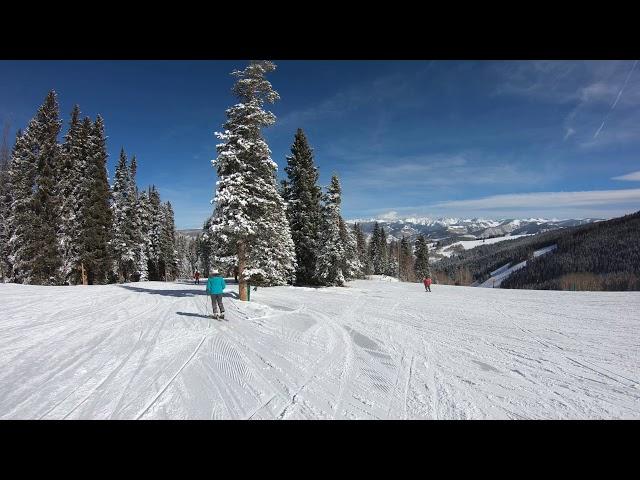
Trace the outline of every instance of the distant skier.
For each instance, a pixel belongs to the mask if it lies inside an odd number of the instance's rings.
[[[430,277],[424,277],[423,282],[423,283],[425,287],[425,291],[431,292],[430,287],[432,281]]]
[[[196,272],[194,274],[195,284],[199,285],[200,273],[200,272],[196,270]]]
[[[219,318],[224,319],[224,307],[222,301],[222,294],[226,286],[225,280],[219,273],[217,270],[213,270],[207,281],[206,291],[211,297],[212,307],[213,313],[212,318],[218,318],[218,306],[220,310]]]

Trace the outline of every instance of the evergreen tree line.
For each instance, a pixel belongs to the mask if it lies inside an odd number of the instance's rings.
[[[108,182],[106,138],[103,119],[99,114],[95,120],[81,116],[79,106],[73,108],[68,130],[62,143],[57,142],[62,127],[56,93],[52,90],[24,131],[18,131],[12,152],[7,154],[6,137],[0,150],[0,273],[2,281],[40,285],[93,284],[140,280],[169,279],[175,276],[177,268],[173,212],[170,203],[162,203],[155,186],[139,194],[135,181],[136,167],[135,157],[129,164],[123,149],[115,174],[115,182],[112,189]]]
[[[421,235],[416,242],[416,258],[408,238],[388,243],[384,229],[376,221],[371,239],[368,243],[359,224],[349,227],[340,214],[341,188],[338,176],[334,174],[325,194],[318,185],[318,170],[314,163],[313,152],[302,129],[297,129],[285,169],[287,178],[281,182],[281,192],[286,204],[286,210],[296,255],[295,283],[313,285],[342,285],[349,279],[362,278],[371,274],[382,274],[397,277],[405,281],[414,281],[430,274],[427,243]]]
[[[364,266],[358,253],[357,232],[348,227],[341,214],[341,198],[342,190],[338,176],[334,174],[329,185],[324,193],[318,183],[319,174],[313,158],[313,153],[303,129],[297,129],[285,169],[287,178],[281,182],[281,194],[285,202],[286,216],[294,245],[296,266],[293,282],[299,285],[343,285],[346,280],[364,277]]]
[[[359,224],[354,224],[354,228],[358,242],[358,248],[362,261],[365,266],[364,271],[365,275],[383,275],[392,276],[407,282],[419,282],[425,277],[431,277],[428,243],[423,235],[418,235],[413,243],[405,236],[399,241],[394,239],[389,242],[384,227],[375,221],[371,236],[368,242],[366,240]]]
[[[207,231],[206,225],[203,233],[198,235],[194,238],[186,235],[178,234],[176,238],[177,264],[177,276],[180,278],[191,279],[196,271],[200,272],[201,276],[207,278],[210,274],[212,269],[210,252],[211,250],[211,243]]]
[[[217,175],[214,212],[205,231],[211,246],[211,264],[224,271],[237,270],[241,300],[246,300],[246,284],[279,285],[289,283],[300,285],[343,285],[347,280],[364,277],[369,270],[401,273],[409,279],[413,263],[410,248],[406,241],[394,246],[398,251],[398,264],[394,267],[395,260],[388,262],[386,239],[376,239],[374,243],[386,254],[380,266],[376,254],[372,256],[359,226],[349,227],[341,215],[341,184],[335,173],[325,191],[318,185],[318,170],[314,163],[313,152],[302,129],[297,129],[285,169],[286,179],[277,185],[277,164],[270,157],[271,152],[262,135],[262,129],[275,124],[276,117],[264,107],[278,100],[279,96],[265,76],[277,67],[270,61],[252,61],[244,70],[231,72],[237,78],[232,90],[239,102],[227,110],[224,131],[216,134],[221,141],[217,148],[217,157],[213,162]],[[423,251],[428,265],[426,245]]]

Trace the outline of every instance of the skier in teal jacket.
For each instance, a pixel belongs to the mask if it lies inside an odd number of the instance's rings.
[[[213,314],[211,318],[218,318],[218,308],[219,306],[220,313],[219,318],[224,319],[224,307],[222,301],[222,294],[226,286],[225,280],[219,273],[217,270],[213,270],[207,281],[206,291],[211,297]]]

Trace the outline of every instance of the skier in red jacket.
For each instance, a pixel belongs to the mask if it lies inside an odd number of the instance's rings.
[[[425,291],[431,292],[430,287],[432,281],[430,277],[424,277],[423,282],[423,283],[425,287]]]

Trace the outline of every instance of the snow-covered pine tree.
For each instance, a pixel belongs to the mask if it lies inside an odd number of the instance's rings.
[[[112,190],[112,199],[113,231],[112,248],[116,273],[120,282],[128,282],[135,267],[136,254],[135,235],[131,211],[132,205],[130,196],[131,192],[131,180],[130,176],[131,172],[127,162],[126,153],[122,147],[120,154],[119,161],[116,167],[115,174],[115,181]]]
[[[138,275],[138,281],[145,281],[149,280],[149,272],[148,257],[150,246],[151,212],[149,196],[147,191],[143,190],[138,196],[137,205],[137,212],[138,224],[137,235],[136,256],[137,265],[136,268]]]
[[[381,233],[380,226],[378,222],[374,222],[374,224],[371,237],[369,241],[368,255],[370,260],[371,270],[373,274],[378,275],[382,274],[383,270],[382,259],[382,255],[380,247],[381,245],[381,239],[380,241]]]
[[[419,235],[416,240],[415,245],[415,255],[416,257],[414,265],[414,269],[417,280],[420,281],[425,277],[430,277],[431,275],[429,263],[429,257],[428,246],[423,235]]]
[[[75,105],[72,111],[68,130],[61,148],[61,165],[57,187],[57,194],[60,199],[60,223],[59,238],[62,261],[61,270],[61,275],[65,282],[72,284],[77,283],[81,272],[75,268],[79,265],[79,232],[80,208],[82,204],[80,193],[85,186],[81,181],[86,175],[86,159],[85,154],[87,138],[82,135],[79,106]]]
[[[137,168],[137,160],[135,155],[133,155],[129,167],[129,176],[130,180],[129,184],[128,201],[131,206],[129,210],[129,221],[132,226],[133,263],[132,276],[132,281],[145,281],[148,277],[148,270],[146,250],[146,233],[142,217],[146,214],[140,200],[140,195],[136,180]]]
[[[111,193],[108,182],[107,167],[107,161],[108,157],[103,119],[99,114],[94,123],[87,119],[83,123],[83,129],[88,130],[88,138],[86,162],[86,174],[81,181],[86,184],[80,219],[81,247],[79,260],[81,271],[85,272],[83,284],[102,284],[107,282],[112,258],[110,246],[111,242],[113,221],[110,202]]]
[[[211,263],[214,251],[211,238],[212,238],[211,229],[211,217],[203,223],[203,233],[197,237],[197,250],[199,258],[199,269],[201,274],[205,277],[209,276],[211,268]]]
[[[337,176],[333,175],[326,194],[324,197],[323,222],[320,232],[317,258],[316,265],[316,275],[319,282],[323,285],[343,285],[345,280],[343,269],[345,258],[345,252],[343,243],[340,234],[340,223],[341,219],[340,210],[341,197],[340,199],[341,189]]]
[[[188,236],[177,233],[175,239],[175,248],[177,256],[177,278],[191,278],[194,271],[191,267],[189,260],[189,254],[190,246],[194,244],[194,240]]]
[[[413,281],[413,255],[411,249],[411,245],[407,238],[404,235],[400,243],[399,260],[399,279],[403,281]]]
[[[370,259],[368,253],[367,245],[365,236],[359,223],[354,223],[353,227],[353,231],[356,241],[357,254],[362,268],[361,272],[361,276],[363,277],[371,274],[371,264]]]
[[[184,237],[188,239],[188,242],[186,246],[185,257],[187,268],[188,275],[192,275],[196,270],[200,270],[199,263],[200,258],[199,257],[198,247],[199,235],[194,238]]]
[[[163,210],[161,207],[160,195],[154,185],[149,188],[148,195],[149,199],[148,204],[149,219],[148,240],[148,248],[147,252],[149,269],[148,274],[150,280],[162,280],[162,271],[161,267],[162,253],[161,247],[162,243],[162,226],[164,222],[163,215]]]
[[[380,274],[386,274],[388,270],[389,254],[389,246],[387,240],[387,235],[385,231],[384,226],[380,226],[379,239],[379,244],[378,249],[380,257],[379,261],[380,267]]]
[[[61,127],[56,93],[51,91],[23,134],[17,139],[12,156],[9,174],[13,201],[8,223],[11,236],[9,245],[12,268],[12,282],[51,285],[60,283],[59,269],[61,261],[57,237],[59,225],[59,207],[54,189],[60,158],[60,147],[56,140]]]
[[[358,255],[357,244],[355,236],[341,217],[339,223],[340,235],[344,248],[344,256],[343,267],[342,267],[345,279],[346,280],[362,277],[363,267]]]
[[[318,177],[318,171],[314,163],[312,150],[302,129],[297,129],[291,149],[291,155],[287,157],[287,165],[284,169],[289,179],[282,182],[283,197],[287,205],[287,215],[296,252],[296,284],[310,284],[315,282],[316,258],[318,235],[322,219],[321,210],[321,188],[317,185]]]
[[[9,167],[11,156],[8,140],[9,132],[9,124],[5,123],[3,130],[2,139],[0,142],[0,282],[5,282],[9,277],[11,270],[11,265],[9,261],[9,252],[8,243],[10,236],[8,226],[8,220],[10,215],[11,205],[11,193],[9,177]]]
[[[229,251],[234,252],[239,270],[239,292],[241,301],[247,299],[246,282],[268,285],[283,284],[290,280],[295,270],[295,251],[284,209],[284,202],[278,191],[276,180],[277,165],[270,157],[271,151],[262,136],[261,129],[275,123],[275,115],[263,108],[265,103],[273,103],[280,98],[264,75],[275,69],[275,65],[268,61],[252,61],[244,70],[232,72],[237,79],[232,91],[241,101],[226,111],[227,119],[222,133],[216,133],[221,142],[217,147],[218,156],[213,162],[218,178],[214,200],[215,208],[210,228],[218,250],[216,261],[231,266],[235,259],[224,255]]]
[[[398,278],[399,276],[399,243],[395,240],[391,240],[388,246],[387,253],[387,264],[385,274],[386,275]]]
[[[35,214],[32,208],[32,195],[36,173],[36,156],[32,153],[29,129],[36,130],[36,121],[34,117],[30,122],[25,131],[18,131],[15,144],[13,148],[8,172],[9,180],[9,189],[11,193],[11,202],[7,220],[8,252],[8,261],[11,268],[10,281],[17,283],[30,283],[30,257],[32,252],[29,240],[34,234],[33,227]]]
[[[160,241],[162,278],[166,281],[175,279],[177,275],[177,267],[178,261],[175,246],[175,242],[176,232],[174,218],[174,214],[170,201],[160,205],[162,214],[161,235]]]

